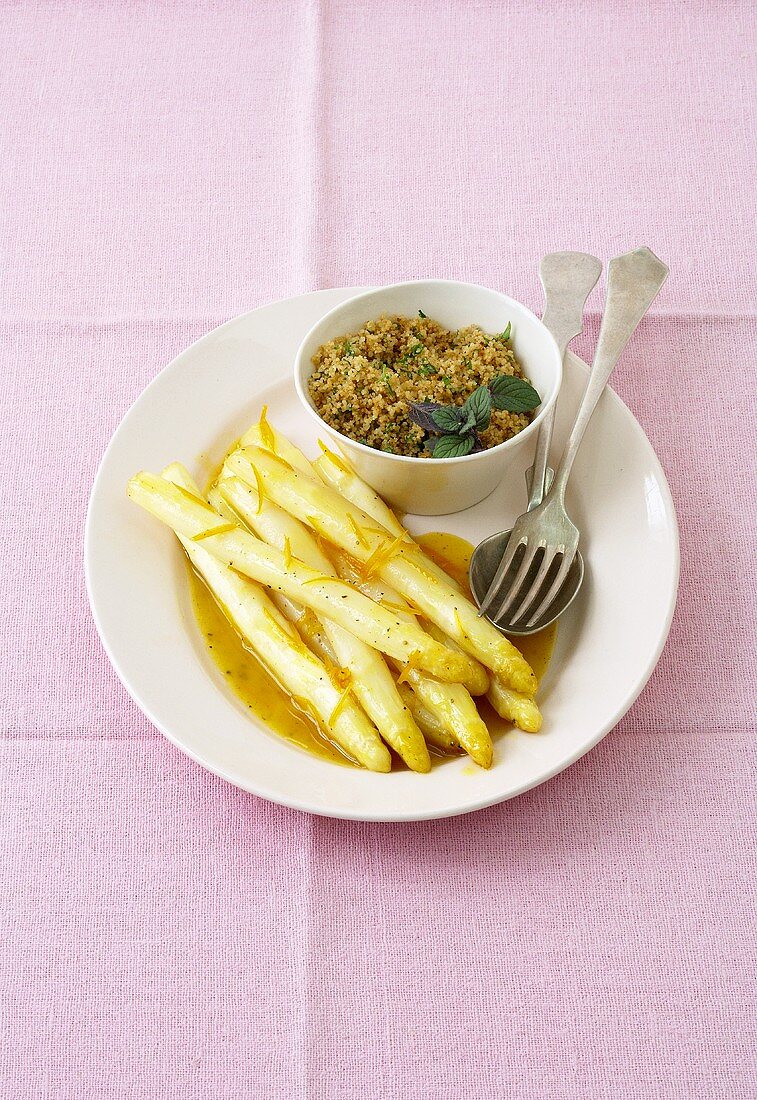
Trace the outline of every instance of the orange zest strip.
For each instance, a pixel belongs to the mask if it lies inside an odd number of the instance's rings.
[[[310,608],[305,608],[303,614],[302,618],[307,623],[308,627],[316,631],[320,632],[322,628],[320,621],[314,611]]]
[[[201,532],[196,535],[191,537],[191,541],[197,542],[212,536],[215,535],[231,532],[237,529],[237,524],[229,522]]]
[[[380,569],[390,560],[397,548],[403,541],[404,536],[398,536],[389,543],[385,542],[377,547],[365,562],[363,568],[363,575],[367,578]]]
[[[327,673],[334,687],[342,691],[346,688],[350,687],[352,683],[352,675],[349,669],[331,662],[326,662]]]
[[[468,635],[463,625],[457,608],[454,608],[454,615],[455,621],[459,631],[462,638],[468,640]]]
[[[258,425],[261,440],[264,448],[275,454],[276,450],[274,433],[267,419],[268,405],[263,405]]]
[[[287,470],[296,474],[297,472],[289,462],[280,455],[272,451],[267,450],[267,448],[258,448],[266,451],[268,458],[283,467]],[[252,457],[249,461],[255,461]],[[250,447],[244,449],[249,451]],[[251,447],[255,447],[254,443]]]
[[[413,568],[423,575],[429,582],[438,585],[441,583],[437,575],[430,571],[425,567],[421,556],[414,556],[410,560]]]
[[[352,475],[353,471],[342,458],[328,447],[323,440],[319,438],[317,442],[319,447],[325,456],[342,472],[348,475]]]
[[[347,513],[347,520],[359,544],[363,546],[365,549],[369,549],[369,543],[359,525],[352,514],[353,513]]]
[[[265,486],[261,475],[258,469],[253,464],[252,468],[256,483],[258,496],[257,506],[255,514],[259,515],[262,510],[265,494]]]
[[[416,649],[410,656],[406,664],[404,665],[401,673],[397,680],[398,685],[407,681],[410,672],[417,668],[420,657],[420,653]]]
[[[410,600],[408,600],[405,610],[409,612],[418,617],[425,617],[425,612],[420,607],[415,604]]]
[[[399,604],[385,598],[382,598],[377,602],[383,607],[388,610],[402,613],[408,613],[415,614],[415,611],[410,604]]]
[[[295,649],[301,652],[303,651],[303,644],[301,640],[294,630],[285,629],[275,616],[271,613],[269,609],[264,607],[263,613],[270,626],[271,632],[277,636]]]
[[[320,622],[314,612],[309,608],[305,608],[297,621],[297,626],[299,630],[309,638],[317,638],[322,636],[322,631]]]
[[[332,726],[345,706],[349,695],[351,691],[351,687],[349,685],[344,691],[334,708],[328,719],[328,725]]]
[[[317,517],[312,515],[306,515],[305,520],[307,524],[311,527],[315,535],[317,545],[322,554],[331,562],[329,550],[330,548],[328,541],[322,534],[319,528]]]
[[[211,510],[206,500],[204,500],[177,483],[171,483],[173,487],[181,493],[185,497],[194,503],[199,503],[207,510]]]
[[[284,565],[286,570],[289,570],[291,566],[292,560],[291,544],[288,536],[285,536],[283,545]]]

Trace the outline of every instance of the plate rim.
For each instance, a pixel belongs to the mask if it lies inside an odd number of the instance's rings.
[[[608,385],[607,390],[612,401],[618,404],[635,425],[645,441],[654,464],[670,525],[672,560],[672,575],[667,605],[657,641],[637,682],[614,709],[613,716],[579,747],[535,778],[527,780],[505,794],[480,796],[452,809],[401,812],[382,815],[359,810],[332,810],[286,794],[273,793],[262,784],[233,777],[204,759],[179,739],[140,697],[138,689],[128,681],[113,650],[99,612],[93,585],[91,548],[98,496],[110,456],[126,423],[137,408],[150,397],[153,387],[191,351],[195,352],[224,332],[262,310],[303,300],[327,299],[336,293],[350,295],[376,288],[358,286],[321,289],[267,302],[229,319],[191,342],[161,368],[139,394],[122,416],[102,455],[90,490],[84,527],[83,558],[86,591],[91,612],[102,646],[119,680],[130,697],[157,730],[186,756],[206,770],[241,790],[288,808],[333,819],[384,823],[437,820],[460,816],[503,803],[547,782],[570,767],[594,748],[624,717],[644,690],[659,660],[669,635],[675,611],[680,581],[680,537],[675,505],[665,472],[653,446],[642,426],[620,396]],[[578,356],[569,350],[570,359],[582,371],[588,374],[589,366]]]

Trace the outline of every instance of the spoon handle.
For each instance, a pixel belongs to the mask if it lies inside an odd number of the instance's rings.
[[[566,485],[574,460],[587,426],[618,359],[667,277],[669,268],[648,249],[644,247],[612,259],[609,263],[605,309],[592,367],[577,416],[551,489],[551,495],[563,500]]]
[[[541,261],[539,274],[545,295],[545,306],[542,321],[555,339],[562,359],[571,340],[582,331],[585,302],[601,275],[602,262],[589,254],[565,251],[546,255]],[[534,463],[526,475],[529,493],[528,511],[540,503],[547,489],[547,467],[556,407],[556,402],[543,420],[537,438]]]

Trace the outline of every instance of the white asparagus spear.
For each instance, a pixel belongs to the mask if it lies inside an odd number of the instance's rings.
[[[313,463],[294,445],[267,421],[267,406],[264,405],[259,423],[252,426],[240,441],[242,447],[253,445],[266,450],[282,458],[293,467],[309,476],[318,478],[335,489],[347,500],[355,504],[396,537],[406,536],[408,545],[412,545],[421,560],[426,571],[435,575],[456,589],[460,589],[458,583],[452,578],[416,544],[393,511],[371,487],[361,479],[344,458],[332,451],[321,439],[317,440],[322,453]]]
[[[440,717],[445,729],[452,732],[460,745],[480,767],[487,769],[491,766],[493,758],[493,746],[489,730],[480,715],[470,694],[462,684],[442,684],[432,677],[421,674],[412,668],[403,674],[421,703],[436,716]]]
[[[263,406],[259,422],[251,427],[243,436],[240,441],[241,447],[253,445],[267,450],[281,457],[292,466],[310,476],[316,476],[312,465],[303,453],[282,434],[267,421],[267,406]]]
[[[268,589],[267,594],[286,620],[295,626],[298,633],[313,652],[328,668],[338,665],[337,658],[320,621],[313,611],[279,592]],[[222,517],[237,525],[240,521],[239,517],[214,488],[209,494],[209,502]]]
[[[486,697],[499,715],[512,723],[521,730],[531,733],[537,733],[541,729],[542,721],[542,715],[534,700],[509,688],[500,676],[492,676]]]
[[[327,618],[322,618],[322,625],[339,665],[349,671],[354,693],[386,742],[395,750],[412,770],[423,773],[430,770],[430,757],[421,732],[398,692],[393,678],[381,653],[367,645],[348,630]],[[210,501],[220,513],[219,503],[225,502],[246,526],[269,544],[293,556],[321,574],[336,576],[334,565],[322,551],[309,529],[270,501],[259,498],[258,493],[234,476],[220,479],[217,488],[209,494]]]
[[[500,716],[512,722],[519,728],[527,732],[538,732],[541,727],[542,717],[538,707],[532,698],[510,689],[497,674],[487,675],[485,669],[476,662],[476,671],[464,684],[472,696],[486,695],[489,701]],[[339,576],[354,585],[377,602],[385,601],[385,605],[398,613],[412,614],[412,610],[403,597],[380,580],[373,577],[365,579],[360,572],[358,564],[343,551],[334,549],[331,555],[336,565]],[[456,648],[456,642],[447,636],[434,624],[421,619],[421,624],[431,635],[452,648]],[[437,713],[437,721],[444,722],[446,715]]]
[[[328,667],[338,664],[335,653],[324,633],[322,624],[316,615],[309,609],[285,596],[281,592],[268,590],[269,597],[287,621],[296,626],[298,632],[308,646]],[[239,523],[240,519],[230,506],[226,503],[215,488],[209,494],[209,502],[222,517],[235,524]]]
[[[407,682],[398,684],[398,689],[405,703],[411,711],[427,742],[448,754],[458,754],[462,752],[458,741],[445,725],[443,720],[433,711],[424,705]]]
[[[362,480],[346,461],[327,447],[319,440],[322,454],[311,464],[323,482],[336,490],[347,500],[355,505],[378,522],[380,526],[389,531],[394,537],[405,536],[405,540],[418,556],[425,571],[435,576],[457,591],[462,591],[461,586],[451,577],[417,544],[389,506],[383,500],[367,483]],[[302,466],[298,466],[304,472],[308,472]]]
[[[335,620],[372,646],[405,663],[412,659],[416,665],[442,680],[460,683],[465,677],[468,668],[465,659],[428,636],[420,627],[405,622],[334,577],[325,577],[294,559],[289,562],[283,553],[267,545],[248,532],[227,522],[205,502],[156,475],[141,472],[130,480],[128,490],[130,498],[181,535],[204,543],[204,548],[237,571],[312,608],[315,612]]]
[[[295,469],[270,452],[256,447],[249,447],[231,454],[227,467],[248,483],[263,488],[266,495],[324,537],[364,564],[369,572],[376,572],[465,650],[492,671],[500,674],[513,689],[530,695],[534,695],[538,684],[531,668],[519,652],[487,619],[478,616],[476,607],[450,583],[427,570],[412,552],[405,553],[400,536],[395,540],[375,527],[375,521],[355,505],[345,502],[335,490]]]
[[[388,772],[391,767],[391,758],[376,730],[356,703],[332,682],[325,667],[303,644],[298,634],[281,615],[259,585],[234,573],[199,544],[180,534],[179,539],[196,571],[200,574],[223,611],[244,642],[259,658],[277,681],[317,722],[325,734],[358,762],[370,770]],[[199,491],[184,467],[174,464],[163,471],[167,480],[199,497]]]
[[[403,671],[403,677],[414,693],[420,705],[434,724],[435,730],[440,730],[448,745],[461,746],[483,767],[488,767],[492,758],[492,747],[489,733],[476,708],[470,692],[464,684],[443,684],[415,669]],[[389,597],[383,583],[372,578],[368,580],[357,577],[357,586],[374,599],[391,599],[392,609],[405,607],[404,614],[411,614],[410,609],[399,594],[389,590]],[[350,580],[355,574],[354,564],[344,552],[334,551],[334,558],[339,574]],[[480,694],[484,693],[489,687],[489,679],[481,668],[484,680]],[[443,744],[437,735],[434,744]]]
[[[383,581],[375,576],[367,577],[361,572],[359,564],[343,551],[332,547],[331,556],[340,577],[357,588],[376,602],[381,603],[389,609],[417,620],[417,614],[402,596]],[[463,684],[473,696],[483,695],[488,691],[490,679],[485,668],[471,656],[469,674]],[[451,648],[462,652],[456,642],[443,633],[436,625],[421,617],[421,626],[434,638]]]
[[[325,483],[330,485],[349,501],[355,504],[395,536],[407,534],[406,529],[389,506],[367,483],[360,479],[346,459],[329,448],[319,439],[319,446],[322,452],[311,464]]]

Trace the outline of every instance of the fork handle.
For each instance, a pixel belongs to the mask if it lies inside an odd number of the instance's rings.
[[[591,417],[621,354],[667,277],[669,268],[647,248],[643,247],[615,258],[609,262],[605,309],[593,363],[576,419],[553,483],[551,495],[563,501],[566,485],[577,452]]]
[[[601,275],[602,263],[595,257],[584,253],[564,251],[546,255],[541,261],[539,273],[545,296],[545,305],[542,321],[557,343],[561,362],[571,340],[582,331],[585,302]],[[539,505],[549,487],[547,483],[547,468],[556,408],[556,401],[543,419],[537,438],[534,461],[527,478],[529,493],[528,511]]]

